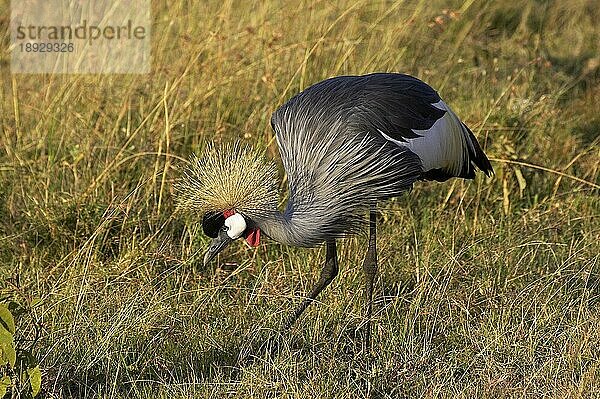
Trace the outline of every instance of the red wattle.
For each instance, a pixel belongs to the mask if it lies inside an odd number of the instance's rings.
[[[253,247],[257,247],[259,245],[260,241],[260,229],[250,228],[252,229],[248,229],[244,236],[244,237],[249,245]]]

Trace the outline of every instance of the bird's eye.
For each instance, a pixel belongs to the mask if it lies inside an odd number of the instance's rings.
[[[222,231],[228,231],[229,229],[229,227],[225,225],[224,224],[221,228]]]

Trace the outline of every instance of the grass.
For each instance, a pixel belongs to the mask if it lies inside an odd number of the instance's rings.
[[[378,397],[478,398],[525,397],[590,398],[600,393],[600,202],[599,197],[600,9],[595,1],[522,1],[515,3],[472,1],[313,1],[252,3],[251,1],[153,2],[153,67],[150,75],[10,75],[7,33],[2,33],[0,103],[0,256],[1,292],[29,310],[17,318],[18,344],[33,350],[43,369],[43,397],[156,398],[226,397],[345,398]],[[361,267],[366,238],[358,237],[339,243],[341,274],[308,311],[285,340],[280,354],[243,365],[234,362],[239,351],[277,328],[318,275],[325,249],[297,249],[266,241],[256,251],[237,243],[220,257],[220,268],[202,269],[200,258],[208,242],[194,223],[174,215],[173,183],[189,153],[201,151],[206,142],[239,140],[266,149],[275,160],[279,155],[269,124],[270,114],[292,94],[328,76],[399,70],[419,77],[434,86],[474,132],[494,162],[495,178],[420,184],[409,194],[383,205],[379,237],[380,274],[376,284],[372,360],[360,353],[363,306]],[[2,3],[0,25],[8,25],[8,4]]]

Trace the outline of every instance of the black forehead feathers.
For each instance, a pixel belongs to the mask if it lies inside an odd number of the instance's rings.
[[[212,211],[214,212],[209,212],[205,213],[202,222],[202,227],[204,232],[207,236],[212,238],[216,238],[220,229],[224,224],[225,220],[224,214],[220,212],[216,212]]]

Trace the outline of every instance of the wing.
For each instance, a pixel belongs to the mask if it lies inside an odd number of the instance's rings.
[[[353,216],[358,208],[398,195],[420,179],[445,180],[453,176],[473,179],[476,166],[489,174],[492,170],[491,165],[472,134],[431,87],[416,78],[406,75],[385,73],[360,76],[345,76],[328,79],[311,86],[282,105],[272,116],[271,123],[275,132],[283,164],[287,174],[290,194],[285,213],[286,218],[295,221],[310,221],[310,226],[302,226],[305,242],[315,243],[327,236],[334,237],[345,231],[351,231],[359,224]]]
[[[420,137],[414,130],[429,130],[437,120],[444,116],[445,111],[432,105],[442,100],[436,91],[421,81],[411,76],[399,74],[372,74],[363,77],[363,84],[356,93],[354,111],[351,115],[349,123],[353,128],[365,130],[373,134],[386,133],[386,138],[405,143],[412,139]]]
[[[471,131],[442,100],[436,91],[422,81],[410,76],[398,74],[374,74],[363,77],[366,84],[358,94],[359,99],[356,112],[351,115],[350,122],[354,129],[363,129],[372,134],[379,135],[396,144],[407,148],[419,156],[423,166],[423,179],[443,181],[451,177],[474,178],[477,167],[489,176],[493,171],[490,163]]]
[[[303,245],[317,245],[324,240],[359,231],[364,225],[364,210],[378,201],[397,196],[409,188],[421,177],[422,167],[418,156],[405,147],[399,146],[380,135],[369,134],[365,129],[354,129],[351,125],[351,118],[360,104],[358,94],[364,86],[364,80],[359,77],[338,77],[318,83],[295,96],[279,108],[273,115],[271,122],[275,132],[283,165],[287,175],[289,195],[284,214],[289,232],[301,231]]]
[[[489,176],[493,171],[491,164],[470,130],[430,86],[418,79],[408,75],[387,73],[377,73],[363,76],[344,76],[327,79],[308,88],[291,99],[273,114],[272,124],[281,147],[290,142],[290,135],[295,135],[299,146],[309,131],[314,140],[329,136],[333,127],[337,127],[339,132],[366,134],[383,138],[416,154],[422,162],[422,179],[444,181],[451,177],[474,178],[477,167]]]

